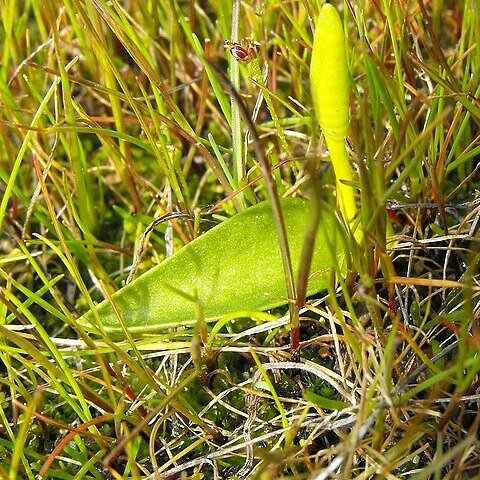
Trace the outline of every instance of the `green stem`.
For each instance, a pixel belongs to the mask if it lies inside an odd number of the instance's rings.
[[[325,139],[329,152],[336,179],[336,188],[337,200],[341,213],[347,224],[351,226],[352,222],[357,215],[358,211],[355,200],[354,189],[351,185],[353,178],[353,171],[346,148],[344,139],[335,137],[325,136]],[[361,229],[357,228],[354,233],[356,240],[360,242],[362,235]]]

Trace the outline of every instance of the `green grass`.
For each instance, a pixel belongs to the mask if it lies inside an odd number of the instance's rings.
[[[306,1],[241,2],[236,25],[230,1],[143,1],[126,11],[128,2],[85,0],[4,2],[0,2],[0,427],[0,479],[103,479],[190,478],[327,479],[418,479],[471,478],[480,471],[478,430],[479,336],[479,236],[480,74],[480,6],[477,0],[415,2],[406,0],[338,1],[347,36],[347,51],[351,82],[349,153],[355,168],[363,238],[360,246],[349,237],[350,273],[300,311],[300,359],[290,353],[290,322],[299,313],[292,307],[204,324],[115,339],[104,333],[88,334],[75,319],[124,285],[143,233],[157,218],[174,211],[184,215],[153,227],[139,261],[137,275],[147,271],[217,222],[274,195],[312,197],[323,208],[333,212],[335,181],[313,111],[309,74],[314,19],[322,2]],[[258,58],[250,63],[237,63],[223,45],[238,31],[238,38],[252,37],[260,43]],[[265,182],[265,158],[273,165],[273,186]],[[223,72],[238,89],[238,99],[217,71]],[[392,216],[392,233],[385,219],[387,206]],[[248,118],[243,117],[239,97],[245,106]]]

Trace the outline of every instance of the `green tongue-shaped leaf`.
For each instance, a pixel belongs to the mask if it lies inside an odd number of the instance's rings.
[[[212,321],[226,314],[244,310],[262,311],[287,303],[285,281],[276,233],[269,204],[263,203],[247,209],[203,234],[167,259],[115,293],[112,298],[130,332],[137,333],[156,331],[175,326],[194,324],[196,320],[195,305],[177,291],[199,298],[203,305],[206,321]],[[327,288],[334,262],[331,256],[331,246],[336,249],[337,262],[345,268],[345,256],[343,243],[339,241],[338,229],[333,218],[329,214],[324,216],[318,232],[308,291],[310,295]],[[295,275],[298,270],[305,232],[309,219],[309,203],[301,199],[284,199],[281,201]],[[105,330],[119,333],[123,330],[109,301],[104,301],[95,308]],[[88,328],[90,322],[95,323],[93,312],[88,312],[79,321]]]

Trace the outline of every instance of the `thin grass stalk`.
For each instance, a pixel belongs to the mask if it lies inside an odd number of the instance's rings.
[[[239,107],[233,95],[231,98],[231,118],[232,140],[233,177],[235,182],[234,189],[238,189],[244,176],[243,151],[240,112]],[[233,0],[232,5],[231,36],[231,42],[238,42],[238,35],[240,19],[240,0]],[[229,56],[229,75],[230,81],[235,91],[240,92],[240,75],[238,62],[233,56]]]
[[[287,294],[290,301],[289,306],[289,310],[291,322],[298,317],[298,308],[296,304],[296,291],[291,259],[286,230],[276,184],[273,177],[271,165],[269,160],[261,146],[260,139],[254,124],[244,103],[224,74],[214,63],[209,64],[216,71],[217,75],[225,87],[235,99],[243,119],[246,124],[252,138],[255,151],[266,186],[267,195],[271,205],[274,223],[278,238],[285,279]],[[293,331],[292,327],[291,340],[291,348],[294,353],[298,350],[298,346],[294,348],[298,343],[298,327]]]

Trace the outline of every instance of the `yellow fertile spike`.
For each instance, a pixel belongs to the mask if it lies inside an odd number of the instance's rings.
[[[353,172],[345,146],[345,138],[348,134],[349,124],[349,81],[344,32],[338,12],[332,5],[327,3],[323,6],[317,19],[311,62],[310,77],[313,100],[318,121],[323,132],[330,155],[336,178],[337,200],[344,219],[349,224],[357,213],[353,188],[342,181],[352,182]],[[358,228],[355,235],[358,241],[362,236]]]
[[[327,3],[322,7],[316,23],[310,74],[313,99],[318,121],[325,137],[340,140],[347,136],[349,127],[349,83],[344,34],[340,18],[337,11],[332,5]]]

